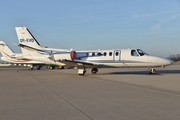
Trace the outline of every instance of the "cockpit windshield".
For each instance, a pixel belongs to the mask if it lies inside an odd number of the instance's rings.
[[[138,52],[140,56],[149,55],[140,49],[137,49],[137,53]]]

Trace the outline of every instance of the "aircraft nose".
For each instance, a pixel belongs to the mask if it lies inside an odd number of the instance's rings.
[[[173,60],[169,60],[171,65],[172,64],[175,62]]]
[[[158,66],[166,66],[170,65],[174,63],[172,60],[164,58],[159,57],[149,56],[149,60],[151,64],[155,66],[155,65]]]
[[[173,64],[175,62],[173,61],[168,59],[164,59],[163,62],[163,64],[164,66]]]

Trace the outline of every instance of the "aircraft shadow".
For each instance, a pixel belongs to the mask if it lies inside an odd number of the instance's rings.
[[[149,74],[149,71],[126,71],[114,72],[108,73],[111,74],[121,74],[124,75],[122,74],[126,75],[128,74],[128,75],[132,74],[137,75],[157,75],[170,74],[180,74],[180,70],[157,70],[158,73],[156,74]]]

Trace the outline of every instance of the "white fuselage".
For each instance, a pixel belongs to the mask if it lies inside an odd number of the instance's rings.
[[[169,65],[173,63],[172,61],[164,58],[153,56],[145,54],[144,55],[140,55],[136,49],[118,49],[116,50],[100,50],[88,53],[89,54],[95,54],[95,56],[90,55],[85,58],[82,58],[82,60],[87,61],[93,62],[95,65],[95,63],[100,66],[103,67],[158,67],[165,66]],[[131,54],[132,50],[136,52],[136,54]],[[99,54],[101,53],[102,55]]]
[[[76,51],[76,59],[71,61],[78,63],[71,66],[75,66],[82,63],[87,69],[88,68],[92,68],[97,67],[97,68],[116,67],[158,67],[165,66],[169,65],[173,63],[172,61],[164,58],[148,55],[145,53],[140,53],[143,52],[139,49],[118,49],[114,50],[101,50],[81,51]],[[34,56],[23,56],[28,59],[29,59],[43,62],[47,64],[64,65],[69,65],[62,62],[60,61],[64,59],[71,60],[70,53],[70,52],[63,52],[58,54],[46,55],[41,54],[36,51],[34,51]],[[92,63],[90,65],[86,63]],[[84,61],[85,63],[86,64],[83,64]]]
[[[26,60],[22,59],[18,59],[7,57],[1,57],[1,60],[11,63],[18,64],[46,64],[40,61],[37,61],[28,59]]]

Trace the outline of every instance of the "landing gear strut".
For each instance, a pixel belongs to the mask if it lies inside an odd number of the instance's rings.
[[[91,74],[96,74],[98,72],[98,68],[92,68],[91,72],[93,73]]]
[[[82,76],[86,73],[86,69],[85,68],[83,69],[78,69],[78,73],[81,77]]]
[[[157,74],[157,71],[152,67],[150,70],[149,74]]]

